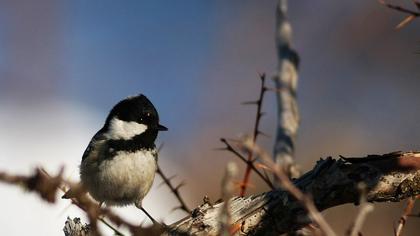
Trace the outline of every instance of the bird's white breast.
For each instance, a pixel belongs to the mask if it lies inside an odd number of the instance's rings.
[[[156,159],[156,151],[144,151],[130,152],[119,151],[112,159],[102,160],[99,165],[93,168],[89,168],[87,162],[85,165],[87,171],[83,171],[83,162],[81,174],[82,181],[86,186],[93,197],[99,201],[105,202],[109,205],[125,205],[133,203],[141,203],[141,201],[151,188],[154,178],[157,166]]]

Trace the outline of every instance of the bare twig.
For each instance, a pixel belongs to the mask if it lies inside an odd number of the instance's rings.
[[[252,161],[249,161],[241,154],[234,149],[226,139],[222,138],[219,140],[224,143],[227,146],[223,149],[232,153],[242,161],[254,171],[271,189],[274,189],[274,186],[268,176],[268,175],[261,173],[261,172],[255,165],[255,161],[251,160]]]
[[[278,0],[278,4],[276,12],[276,40],[278,56],[278,70],[277,74],[274,78],[276,89],[278,117],[276,139],[274,145],[274,153],[273,157],[275,162],[281,164],[287,176],[292,177],[298,177],[300,173],[294,162],[294,145],[300,120],[296,98],[296,94],[298,79],[298,64],[299,58],[297,52],[291,47],[292,29],[287,17],[287,0]]]
[[[179,189],[185,184],[182,182],[176,186],[173,186],[171,182],[171,178],[166,177],[159,165],[158,164],[157,173],[160,175],[164,182],[168,187],[180,203],[180,206],[179,206],[174,209],[180,209],[184,211],[188,214],[190,214],[191,210],[187,206],[184,200],[180,194]]]
[[[405,26],[409,23],[411,22],[418,17],[420,17],[420,2],[413,0],[412,1],[415,5],[416,6],[418,11],[417,12],[400,6],[386,3],[384,0],[379,0],[379,2],[389,8],[403,13],[408,14],[408,16],[401,21],[396,27],[396,29],[399,29]]]
[[[255,143],[259,134],[263,134],[259,129],[260,120],[264,113],[261,112],[265,91],[266,93],[267,89],[265,86],[265,74],[261,74],[260,76],[261,82],[260,92],[258,100],[244,103],[245,104],[252,104],[257,105],[257,110],[256,115],[253,132],[252,138],[252,142]],[[244,196],[248,185],[249,185],[249,180],[251,172],[252,169],[253,171],[252,165],[248,164],[253,162],[253,152],[249,152],[246,161],[247,164],[243,179],[240,186],[240,196]]]
[[[302,192],[301,190],[294,185],[284,171],[284,168],[277,163],[273,163],[271,156],[264,150],[257,145],[251,142],[249,138],[245,138],[243,142],[239,144],[246,152],[255,152],[256,155],[262,158],[268,165],[272,167],[276,176],[280,183],[281,188],[282,187],[294,196],[304,207],[307,211],[311,219],[319,226],[323,233],[327,236],[334,236],[336,235],[332,229],[326,221],[318,210],[310,197]]]
[[[363,223],[364,222],[367,215],[369,213],[374,210],[373,204],[367,202],[366,198],[367,186],[362,182],[358,184],[358,187],[360,191],[360,201],[359,212],[355,220],[350,226],[350,227],[347,231],[347,235],[352,236],[358,236],[361,230]]]
[[[411,214],[416,198],[410,198],[408,199],[407,200],[407,204],[404,210],[404,212],[401,216],[398,222],[398,225],[394,232],[394,236],[401,236],[404,227],[409,215]]]

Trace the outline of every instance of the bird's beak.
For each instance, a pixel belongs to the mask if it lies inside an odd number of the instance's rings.
[[[168,128],[160,124],[157,125],[157,130],[160,131],[167,131],[168,129]]]

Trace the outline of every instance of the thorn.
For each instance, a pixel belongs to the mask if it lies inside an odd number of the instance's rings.
[[[174,190],[177,191],[186,184],[183,180],[182,182],[175,187]]]
[[[228,143],[231,142],[237,143],[241,142],[240,140],[229,138],[222,138],[219,140],[227,145],[231,145]]]
[[[227,141],[229,142],[240,143],[243,141],[236,139],[228,138]]]
[[[258,134],[268,138],[272,137],[271,136],[263,132],[258,130],[257,133]]]
[[[258,105],[259,103],[259,101],[246,101],[248,102],[243,102],[240,104],[245,105]]]
[[[173,175],[168,178],[166,179],[170,182],[172,179],[176,178],[177,175]]]
[[[168,178],[165,179],[170,183],[172,179],[176,177],[176,175],[174,175]],[[165,184],[166,184],[165,180],[163,180],[158,186],[158,188]]]

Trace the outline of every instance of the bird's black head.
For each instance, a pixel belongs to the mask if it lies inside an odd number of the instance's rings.
[[[159,116],[154,106],[146,96],[139,94],[141,95],[129,97],[121,101],[113,107],[108,116],[104,128],[111,139],[130,139],[136,136],[141,135],[149,140],[154,141],[156,138],[158,131],[165,131],[168,129],[164,126],[159,124]]]

